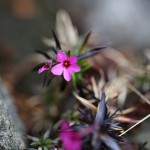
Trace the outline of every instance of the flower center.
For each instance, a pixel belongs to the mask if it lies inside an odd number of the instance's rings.
[[[49,63],[48,61],[44,66],[44,68],[49,69],[51,65],[50,61]]]
[[[63,67],[67,68],[70,67],[71,64],[70,61],[66,60],[63,62]]]

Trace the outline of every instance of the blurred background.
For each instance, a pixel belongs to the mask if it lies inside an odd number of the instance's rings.
[[[108,1],[110,0],[93,0],[92,2],[89,0],[85,1],[75,0],[66,1],[62,0],[23,0],[0,0],[0,40],[1,52],[4,48],[9,49],[9,56],[14,52],[14,58],[20,59],[34,50],[38,48],[42,48],[45,46],[40,39],[44,36],[51,37],[51,29],[53,29],[55,24],[55,20],[56,12],[60,9],[65,9],[70,15],[74,25],[78,28],[80,34],[93,30],[100,35],[101,40],[114,46],[130,47],[140,51],[141,49],[148,48],[150,44],[150,30],[149,26],[150,22],[150,9],[149,11],[150,2],[147,0],[128,0],[124,1],[116,0]]]
[[[21,118],[28,129],[29,133],[36,133],[34,130],[42,131],[46,118],[48,121],[49,117],[45,115],[42,109],[43,105],[41,105],[41,99],[44,89],[42,87],[43,76],[39,77],[31,72],[32,67],[39,61],[34,56],[35,50],[40,49],[40,50],[48,48],[43,41],[43,37],[51,38],[52,36],[51,30],[55,29],[56,21],[56,14],[58,10],[63,9],[67,11],[71,18],[73,25],[77,27],[79,35],[83,36],[90,31],[92,31],[96,34],[95,39],[97,45],[100,43],[107,44],[127,54],[130,59],[133,60],[141,54],[141,56],[148,55],[150,56],[149,50],[150,44],[150,8],[150,0],[127,0],[123,1],[117,0],[85,0],[71,0],[67,1],[63,0],[0,0],[0,74],[7,88],[13,97],[18,111]],[[137,142],[140,139],[147,140],[147,131],[149,127],[147,125],[143,125],[144,130],[143,134],[136,137]],[[57,116],[58,111],[55,105],[53,105],[49,111],[53,119]],[[35,120],[35,126],[31,126]],[[46,99],[50,98],[53,99],[53,96],[50,96]],[[32,60],[35,59],[35,61],[31,61],[31,57],[32,55]],[[60,94],[59,100],[62,95]],[[56,94],[57,92],[57,86],[56,88]]]

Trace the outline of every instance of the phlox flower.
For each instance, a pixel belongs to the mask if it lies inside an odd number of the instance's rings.
[[[52,64],[51,60],[48,61],[44,64],[46,65],[44,65],[38,70],[38,74],[42,73],[42,72],[50,69],[51,68],[51,64]]]
[[[69,122],[68,121],[64,121],[61,125],[60,138],[61,141],[63,146],[64,150],[82,150],[82,138],[79,132],[79,131],[72,130],[69,125]]]
[[[77,60],[77,57],[76,56],[72,56],[68,57],[67,56],[63,51],[58,51],[56,60],[58,63],[58,64],[54,66],[51,70],[51,72],[55,75],[62,75],[63,72],[63,76],[66,81],[70,81],[72,76],[72,73],[75,72],[79,72],[81,70],[80,66],[76,64]]]

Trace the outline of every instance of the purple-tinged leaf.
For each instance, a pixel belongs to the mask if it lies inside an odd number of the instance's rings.
[[[47,130],[44,134],[44,138],[46,139],[50,136],[51,130],[51,128]]]
[[[39,138],[28,135],[27,138],[33,141],[39,141]]]
[[[101,135],[101,139],[105,144],[106,146],[112,150],[121,150],[119,146],[115,141],[114,139],[107,135]]]
[[[55,76],[53,74],[49,79],[47,83],[47,87],[49,85],[52,80]]]
[[[96,117],[95,122],[95,126],[96,130],[99,130],[100,128],[104,123],[105,116],[106,112],[106,106],[105,99],[105,95],[103,91],[102,95],[101,100],[98,106]]]
[[[104,122],[105,126],[108,122],[109,125],[109,121],[110,122],[115,118],[113,117],[109,117],[105,119]]]
[[[110,123],[110,127],[113,128],[117,128],[121,130],[122,130],[122,127],[119,126],[119,123]]]
[[[88,52],[78,55],[77,58],[79,60],[84,59],[99,53],[102,49],[109,47],[107,46],[103,45],[105,46],[103,46],[96,48],[93,49],[88,51]]]
[[[95,137],[95,143],[93,143],[93,149],[96,150],[100,150],[100,148],[102,144],[101,140],[100,140],[98,136],[96,139]],[[96,137],[96,134],[95,135]],[[97,133],[97,135],[98,135],[98,134]]]
[[[91,124],[91,122],[88,117],[86,112],[82,109],[80,108],[78,108],[78,110],[81,114],[86,122],[86,123]]]

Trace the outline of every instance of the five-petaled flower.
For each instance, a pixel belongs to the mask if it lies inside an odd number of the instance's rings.
[[[52,61],[50,60],[46,62],[44,66],[43,66],[38,70],[38,74],[42,73],[42,72],[50,69],[51,67]]]
[[[63,51],[58,51],[56,60],[58,63],[58,64],[54,66],[51,70],[51,72],[55,75],[62,75],[63,72],[63,76],[66,81],[70,81],[72,76],[72,73],[75,72],[79,72],[81,70],[80,66],[76,64],[77,60],[77,57],[76,56],[72,56],[68,57],[67,56]]]
[[[76,131],[70,128],[72,127],[69,126],[69,122],[67,121],[63,121],[62,125],[61,123],[60,139],[62,143],[64,150],[82,150],[82,138],[80,133],[78,132],[80,131]]]

